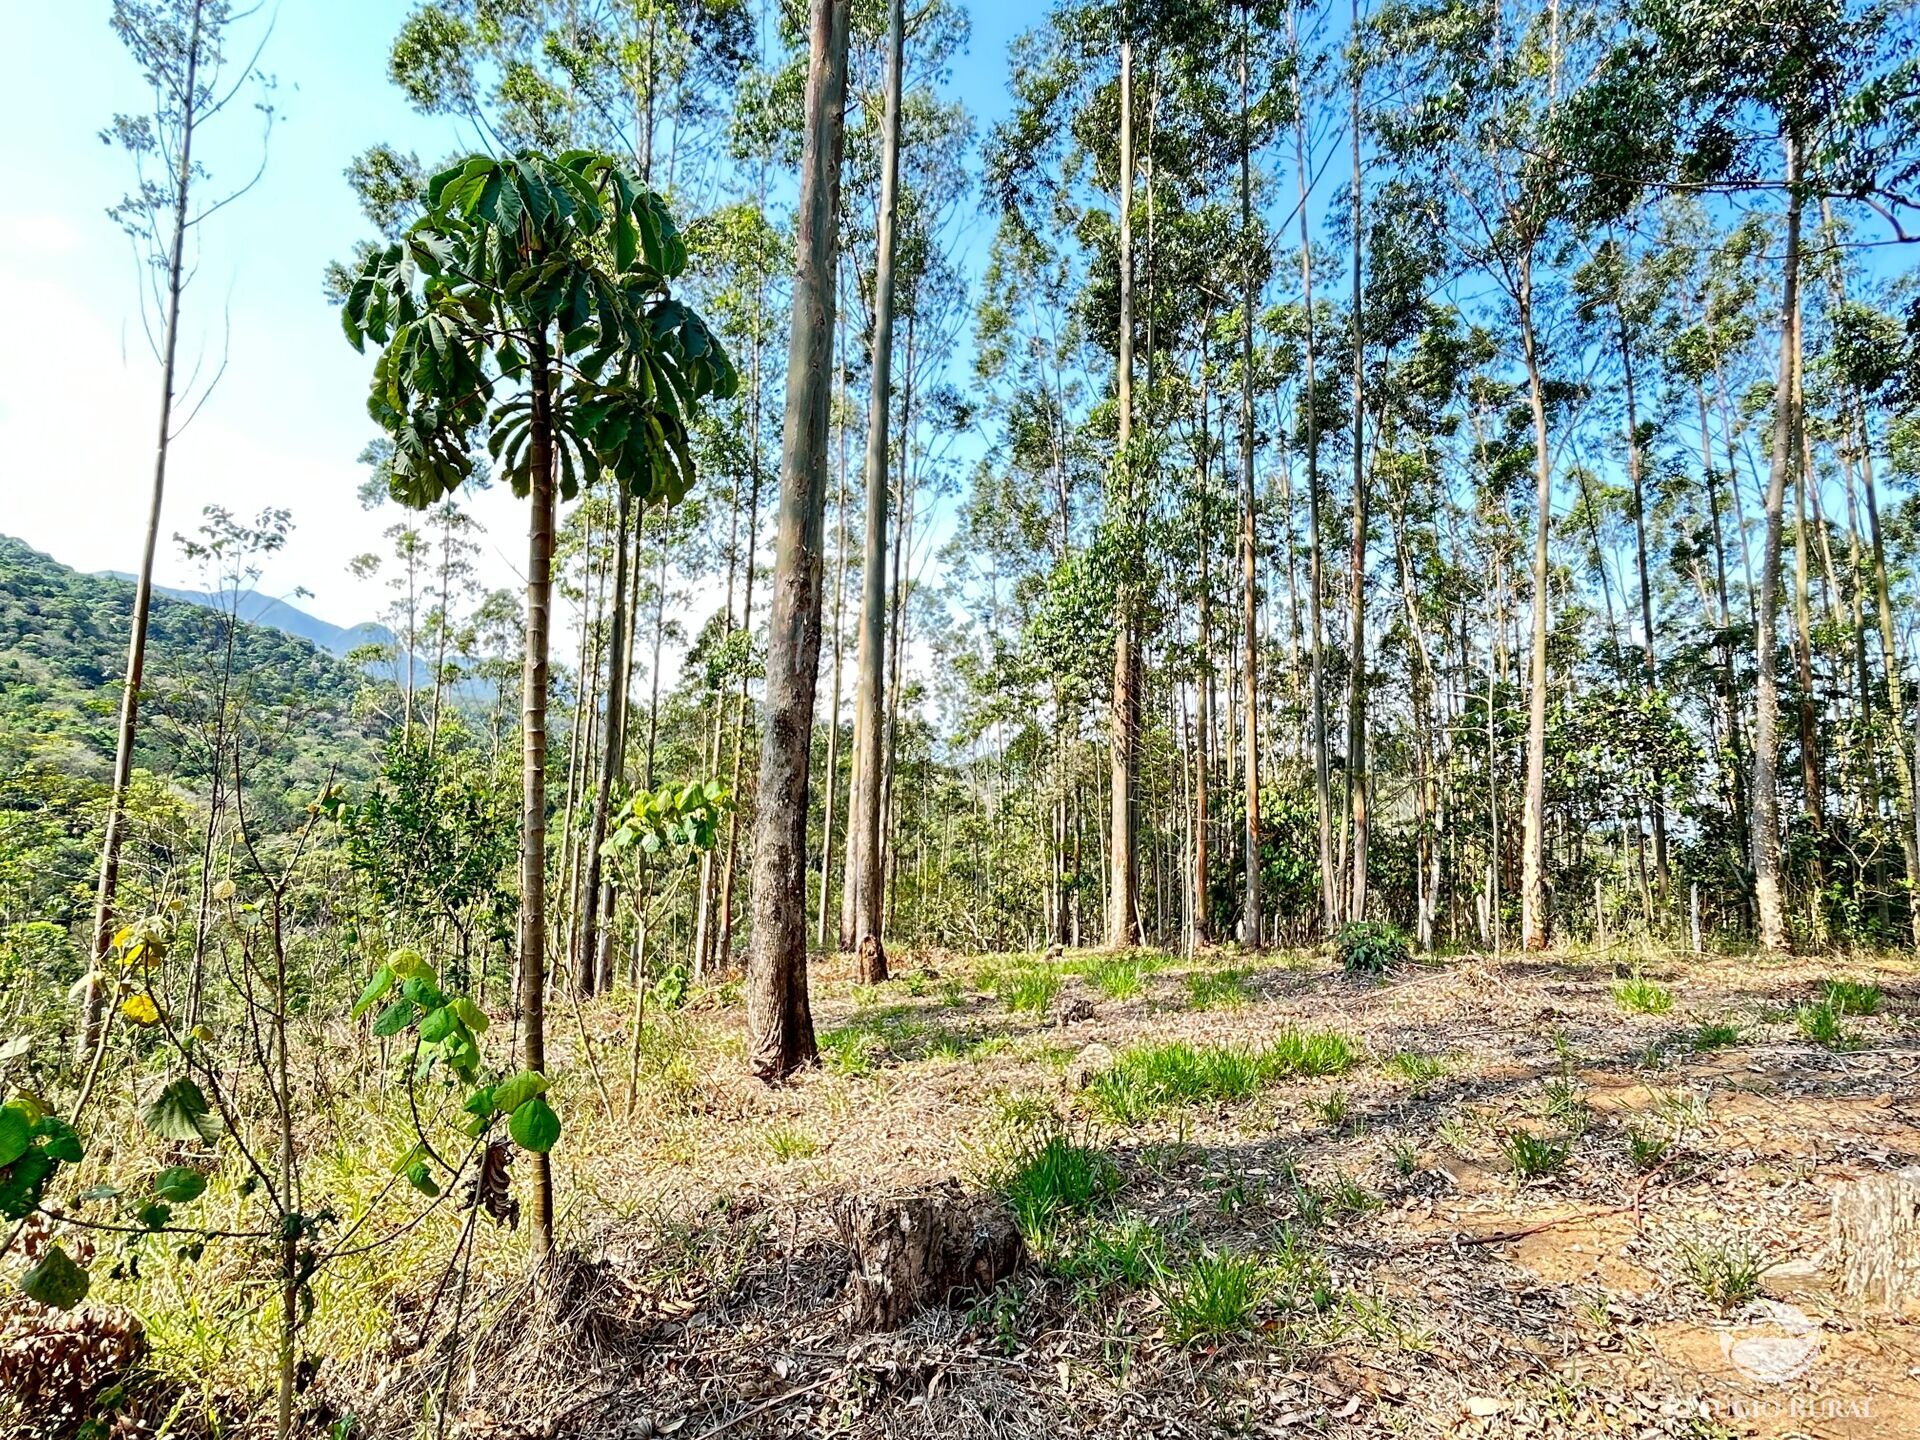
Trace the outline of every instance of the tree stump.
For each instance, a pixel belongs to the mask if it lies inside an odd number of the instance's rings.
[[[1842,1291],[1852,1300],[1882,1304],[1897,1311],[1911,1301],[1920,1301],[1920,1166],[1838,1185],[1833,1190],[1831,1217],[1832,1254],[1840,1273]]]
[[[956,1182],[948,1181],[926,1189],[881,1197],[849,1191],[836,1198],[831,1208],[839,1240],[852,1252],[853,1264],[844,1300],[847,1322],[855,1330],[897,1329],[921,1306],[946,1303],[956,1292],[986,1292],[1010,1275],[1024,1259],[1024,1247],[1011,1213],[994,1196],[965,1193]]]

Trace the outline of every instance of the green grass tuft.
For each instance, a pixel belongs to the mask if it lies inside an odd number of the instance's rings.
[[[1703,1052],[1739,1044],[1744,1039],[1740,1027],[1732,1022],[1704,1022],[1694,1030],[1689,1038],[1689,1043],[1696,1052]]]
[[[994,991],[1010,1011],[1044,1016],[1065,983],[1058,969],[1044,965],[1027,963],[1002,972],[994,978]]]
[[[1386,1072],[1407,1082],[1417,1089],[1423,1089],[1447,1072],[1450,1067],[1446,1057],[1405,1050],[1395,1052],[1384,1061],[1382,1067]]]
[[[1179,1344],[1222,1339],[1248,1333],[1262,1302],[1275,1283],[1266,1265],[1256,1257],[1225,1250],[1206,1249],[1166,1276],[1159,1290],[1170,1336]]]
[[[1248,970],[1235,968],[1212,971],[1194,971],[1187,975],[1190,1008],[1204,1010],[1223,1005],[1238,1006],[1247,1003],[1252,997],[1247,982]]]
[[[1876,1015],[1881,1007],[1883,997],[1879,986],[1868,982],[1830,977],[1821,984],[1822,1001],[1841,1015],[1868,1017]]]
[[[1554,1173],[1563,1168],[1571,1154],[1572,1142],[1571,1137],[1541,1137],[1524,1130],[1514,1130],[1507,1133],[1502,1142],[1503,1155],[1516,1178],[1523,1181]]]
[[[1829,1002],[1824,1000],[1801,1004],[1794,1013],[1796,1024],[1806,1038],[1830,1050],[1840,1051],[1855,1048],[1858,1042],[1852,1033],[1843,1023],[1841,1010]]]
[[[1744,1240],[1727,1241],[1696,1239],[1684,1243],[1679,1249],[1679,1259],[1688,1279],[1706,1299],[1724,1309],[1733,1309],[1759,1294],[1762,1278],[1768,1268],[1757,1249]]]
[[[1269,1047],[1257,1051],[1237,1046],[1199,1046],[1183,1041],[1137,1046],[1122,1053],[1112,1068],[1094,1078],[1087,1091],[1096,1108],[1118,1123],[1136,1123],[1168,1107],[1181,1104],[1247,1100],[1264,1086],[1286,1078],[1336,1075],[1353,1066],[1358,1055],[1351,1041],[1335,1032],[1308,1032],[1289,1029],[1280,1033]]]
[[[1636,975],[1616,983],[1612,991],[1615,1002],[1623,1009],[1633,1013],[1657,1015],[1666,1014],[1673,1008],[1674,996],[1665,987]]]

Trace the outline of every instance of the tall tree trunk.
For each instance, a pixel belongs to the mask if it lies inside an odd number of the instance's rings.
[[[890,0],[888,11],[888,51],[877,248],[871,390],[865,460],[866,518],[861,619],[857,657],[856,726],[867,739],[855,756],[849,839],[858,852],[855,870],[855,947],[860,981],[877,984],[888,977],[883,935],[883,883],[881,833],[881,776],[880,717],[885,696],[884,663],[885,580],[896,234],[903,54],[903,0]]]
[[[625,485],[616,480],[617,498],[614,533],[615,567],[611,615],[601,759],[587,838],[585,879],[581,891],[584,901],[575,971],[587,982],[581,986],[584,994],[611,988],[611,949],[602,943],[601,921],[609,897],[603,895],[601,847],[606,835],[612,793],[624,765],[627,633],[627,594],[629,567],[630,496]]]
[[[1248,120],[1248,61],[1247,12],[1243,7],[1239,70],[1240,108],[1240,179],[1242,270],[1241,385],[1241,522],[1242,600],[1244,615],[1243,667],[1244,823],[1245,870],[1241,928],[1243,944],[1258,950],[1263,944],[1260,860],[1260,809],[1258,733],[1257,520],[1254,475],[1254,316],[1257,294],[1251,257],[1253,219],[1250,182],[1251,137]]]
[[[796,229],[799,256],[794,285],[775,568],[769,628],[765,721],[752,861],[753,927],[747,990],[748,1063],[759,1078],[773,1083],[816,1058],[816,1047],[807,990],[805,883],[811,731],[820,651],[822,555],[835,317],[835,276],[851,0],[811,0],[805,138]]]
[[[204,5],[194,0],[188,39],[180,151],[173,159],[175,184],[172,236],[167,261],[166,307],[161,356],[161,396],[148,520],[132,612],[127,664],[116,736],[115,762],[98,877],[92,929],[92,963],[84,982],[80,1021],[75,1033],[75,1055],[86,1062],[99,1047],[106,1006],[104,979],[116,929],[117,889],[126,822],[125,809],[133,764],[153,586],[152,578],[160,525],[170,443],[183,277],[184,243],[194,168],[192,145],[198,112],[197,91]]]
[[[1209,752],[1212,744],[1213,636],[1211,605],[1211,533],[1209,527],[1211,468],[1208,410],[1210,402],[1207,367],[1206,340],[1212,317],[1210,306],[1204,313],[1200,334],[1198,401],[1199,478],[1198,497],[1198,624],[1197,647],[1201,667],[1196,688],[1197,724],[1193,748],[1194,775],[1189,813],[1192,838],[1187,854],[1190,861],[1190,903],[1191,938],[1196,943],[1207,942],[1210,924],[1208,885],[1209,851]],[[1178,716],[1180,741],[1185,748],[1185,706],[1180,704]]]
[[[1533,258],[1530,252],[1521,258],[1517,285],[1519,318],[1532,417],[1536,476],[1536,518],[1533,550],[1528,734],[1522,818],[1522,945],[1527,951],[1544,950],[1549,943],[1551,924],[1547,885],[1544,806],[1545,790],[1549,612],[1549,544],[1551,520],[1551,454],[1547,431],[1544,392],[1533,321]]]
[[[1649,697],[1657,697],[1659,685],[1657,646],[1649,568],[1644,483],[1644,463],[1638,426],[1636,383],[1632,348],[1623,307],[1615,306],[1623,370],[1629,476],[1631,485],[1636,558],[1643,639],[1646,686]],[[1652,827],[1657,893],[1664,905],[1670,885],[1664,780],[1656,771],[1652,778]]]
[[[1769,953],[1785,953],[1791,948],[1784,910],[1776,776],[1778,714],[1779,706],[1776,645],[1785,491],[1797,459],[1798,434],[1795,401],[1798,390],[1799,349],[1798,318],[1799,254],[1802,198],[1799,188],[1801,165],[1799,139],[1785,136],[1788,201],[1783,271],[1781,351],[1776,385],[1756,626],[1756,678],[1751,845],[1760,948]]]
[[[1137,740],[1139,725],[1138,599],[1132,574],[1123,578],[1117,603],[1110,723],[1111,820],[1110,873],[1107,901],[1107,944],[1110,949],[1126,949],[1138,940],[1136,896]],[[1133,188],[1132,50],[1130,35],[1123,32],[1120,41],[1120,183],[1118,199],[1119,249],[1118,425],[1114,482],[1123,513],[1131,514],[1135,503],[1130,447],[1132,430],[1133,304],[1131,203]],[[1128,557],[1129,571],[1137,569],[1137,557]],[[1131,24],[1123,6],[1122,27]]]
[[[1322,600],[1324,594],[1319,447],[1316,338],[1311,244],[1307,211],[1310,183],[1304,100],[1299,79],[1301,58],[1296,28],[1297,8],[1289,7],[1289,37],[1295,53],[1292,84],[1295,113],[1295,148],[1303,305],[1306,474],[1309,514],[1310,735],[1316,792],[1318,856],[1322,931],[1330,935],[1339,923],[1332,848],[1332,812],[1324,677]]]
[[[546,895],[546,781],[551,579],[555,513],[552,430],[551,357],[544,332],[531,346],[530,512],[522,708],[522,809],[519,863],[520,893],[518,936],[520,1063],[525,1070],[545,1072],[544,1034],[545,957],[547,934]],[[536,1253],[543,1258],[553,1247],[553,1196],[550,1163],[546,1153],[530,1154],[533,1172],[531,1225]]]
[[[1352,836],[1352,862],[1347,914],[1349,921],[1365,921],[1367,904],[1370,818],[1368,808],[1369,767],[1367,753],[1367,664],[1365,630],[1368,506],[1364,445],[1364,339],[1362,323],[1362,248],[1364,243],[1361,144],[1360,78],[1356,58],[1350,97],[1352,184],[1352,412],[1353,490],[1349,585],[1349,690],[1347,775]],[[1353,22],[1357,34],[1358,4],[1353,7]]]
[[[847,452],[847,428],[843,409],[841,423],[837,426],[838,452],[835,509],[836,517],[835,576],[832,629],[833,670],[825,778],[826,788],[823,818],[823,838],[820,868],[821,886],[816,929],[816,945],[824,950],[827,944],[839,763],[839,729],[842,693],[842,629],[847,567],[846,496]],[[836,384],[844,408],[846,399],[844,327],[836,327]]]

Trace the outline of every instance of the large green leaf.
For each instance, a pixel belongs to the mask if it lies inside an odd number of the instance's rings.
[[[539,1072],[523,1070],[496,1085],[492,1090],[493,1103],[499,1111],[511,1114],[527,1101],[540,1095],[547,1089],[547,1080]]]
[[[543,1096],[536,1095],[514,1110],[509,1119],[509,1133],[514,1142],[523,1149],[537,1153],[547,1153],[557,1143],[560,1133],[560,1120]]]
[[[13,1104],[0,1107],[0,1166],[8,1165],[19,1158],[29,1147],[33,1122],[29,1118],[24,1109]]]
[[[39,1262],[21,1275],[19,1285],[22,1292],[39,1303],[56,1309],[69,1310],[80,1304],[90,1289],[90,1278],[87,1271],[79,1265],[56,1243],[45,1254]]]
[[[220,1135],[221,1124],[198,1085],[191,1078],[181,1077],[166,1084],[150,1097],[141,1114],[142,1122],[149,1131],[163,1138],[187,1141],[212,1141]]]

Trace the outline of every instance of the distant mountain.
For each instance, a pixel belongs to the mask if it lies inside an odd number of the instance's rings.
[[[0,771],[35,756],[77,773],[94,773],[110,757],[135,587],[120,577],[79,573],[17,540],[0,535]],[[188,732],[197,724],[226,658],[227,632],[207,603],[161,593],[151,605],[144,710],[156,723],[142,725],[140,763],[168,775],[191,763]],[[320,737],[337,736],[350,750],[358,745],[352,705],[364,682],[352,665],[307,639],[273,626],[242,622],[233,633],[233,674],[254,703],[307,715]],[[309,755],[324,746],[302,741],[296,748]]]
[[[394,636],[388,628],[368,622],[345,628],[315,616],[283,600],[255,592],[219,594],[157,585],[156,593],[197,606],[232,613],[246,623],[270,628],[307,640],[326,652],[344,658],[352,649],[365,644],[391,645]],[[97,577],[133,583],[136,578],[122,571],[95,572]]]

